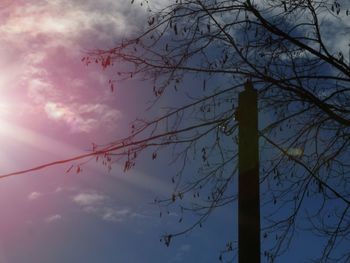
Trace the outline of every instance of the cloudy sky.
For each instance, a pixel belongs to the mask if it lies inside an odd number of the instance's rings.
[[[148,95],[144,86],[136,81],[117,83],[114,93],[108,88],[108,81],[113,75],[113,68],[104,71],[96,65],[86,66],[81,60],[86,51],[96,48],[108,48],[122,38],[140,31],[145,23],[146,8],[126,0],[1,0],[0,8],[0,173],[3,174],[83,153],[94,143],[102,144],[119,137],[127,132],[129,121],[146,109]],[[159,209],[150,203],[155,197],[164,196],[170,192],[169,178],[165,178],[159,171],[164,171],[167,163],[165,155],[157,168],[150,160],[141,160],[139,165],[126,175],[116,166],[110,173],[103,167],[91,164],[84,166],[82,174],[65,173],[69,165],[56,166],[39,172],[8,178],[0,181],[0,263],[83,262],[88,263],[133,262],[217,262],[220,250],[225,249],[225,243],[235,236],[235,219],[233,207],[228,207],[213,214],[211,220],[201,229],[178,239],[168,248],[159,242],[160,236],[168,231],[180,229],[178,213],[171,213],[166,217],[159,218]],[[290,262],[297,262],[305,255],[297,253]],[[166,1],[153,1],[156,6]]]
[[[113,74],[113,69],[105,71],[94,65],[86,66],[81,60],[87,50],[111,47],[119,39],[141,30],[144,24],[145,8],[127,1],[103,0],[26,0],[4,1],[0,2],[0,106],[0,173],[2,174],[82,153],[91,147],[91,143],[104,143],[127,132],[129,121],[144,110],[147,100],[139,82],[117,83],[116,90],[112,93],[108,87],[108,80]],[[116,166],[109,174],[105,168],[95,165],[85,165],[81,174],[65,173],[69,165],[58,166],[38,172],[5,179],[0,182],[0,263],[81,262],[89,263],[98,262],[214,262],[233,231],[233,212],[229,209],[221,214],[214,214],[212,220],[205,229],[179,239],[168,248],[158,240],[166,231],[180,228],[176,212],[160,219],[158,207],[150,204],[154,198],[168,194],[170,188],[168,179],[156,172],[160,170],[145,161],[126,175]]]

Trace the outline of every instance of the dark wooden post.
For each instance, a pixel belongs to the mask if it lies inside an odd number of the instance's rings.
[[[253,89],[252,83],[248,81],[245,86],[245,90],[239,94],[239,106],[237,115],[239,126],[239,159],[238,198],[238,251],[239,263],[260,263],[260,214],[259,181],[258,124],[257,97],[257,91]]]

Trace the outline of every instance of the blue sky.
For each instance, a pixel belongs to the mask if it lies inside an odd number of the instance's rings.
[[[92,168],[80,175],[62,173],[61,169],[57,167],[39,174],[9,179],[1,185],[1,205],[3,209],[0,227],[1,237],[1,262],[159,262],[189,262],[199,260],[203,262],[213,262],[218,256],[218,252],[224,244],[223,236],[229,237],[233,232],[233,211],[225,210],[225,216],[218,214],[202,230],[176,240],[168,249],[159,240],[162,233],[167,230],[173,230],[179,228],[178,215],[174,213],[160,219],[158,208],[150,204],[155,196],[163,191],[157,187],[162,187],[161,179],[156,179],[139,172],[132,172],[126,175],[115,172],[108,174],[102,171],[97,171]]]

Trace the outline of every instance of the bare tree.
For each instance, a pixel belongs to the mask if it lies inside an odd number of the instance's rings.
[[[345,55],[347,44],[334,44],[335,39],[341,40],[348,31],[346,22],[349,12],[341,1],[313,0],[287,1],[280,0],[266,1],[183,0],[170,3],[161,10],[151,10],[148,20],[149,27],[134,38],[124,40],[112,49],[95,51],[85,60],[88,64],[93,57],[105,68],[116,62],[129,65],[131,70],[119,70],[117,79],[126,79],[138,75],[140,79],[152,81],[155,99],[154,108],[167,96],[187,96],[170,106],[163,115],[151,120],[142,119],[134,121],[129,137],[111,144],[111,149],[124,145],[123,151],[108,151],[108,156],[126,157],[125,171],[133,166],[139,152],[147,148],[155,149],[152,155],[155,160],[159,150],[165,147],[173,147],[174,162],[182,164],[178,172],[172,179],[175,185],[174,191],[168,200],[155,200],[158,204],[168,206],[178,201],[181,212],[196,212],[199,219],[182,232],[164,236],[165,243],[169,245],[170,239],[201,225],[215,208],[234,202],[237,198],[232,186],[235,182],[237,158],[235,108],[238,93],[248,77],[259,92],[260,113],[263,120],[261,124],[262,165],[261,178],[264,243],[273,245],[265,248],[264,254],[271,262],[288,248],[293,239],[294,232],[299,229],[306,229],[319,235],[324,243],[323,251],[317,260],[321,262],[350,262],[350,252],[342,247],[348,245],[350,231],[349,144],[350,108],[349,95],[350,67]],[[194,157],[202,159],[202,164],[196,174],[186,172],[186,167]],[[232,250],[232,245],[228,243],[228,250]],[[188,200],[192,205],[186,206]]]
[[[163,235],[163,240],[168,246],[173,238],[201,226],[210,215],[213,210],[236,201],[235,185],[237,172],[237,124],[235,120],[237,96],[249,78],[259,93],[261,161],[262,221],[263,253],[269,262],[277,261],[278,257],[289,248],[295,237],[295,231],[308,231],[318,236],[323,245],[317,262],[349,262],[350,214],[350,148],[350,66],[346,55],[348,44],[344,36],[349,32],[346,1],[311,0],[177,0],[169,3],[162,9],[149,8],[148,24],[144,30],[134,37],[123,40],[112,49],[94,51],[82,59],[86,64],[97,62],[104,68],[113,66],[117,72],[115,79],[109,81],[112,91],[116,81],[138,78],[151,84],[154,99],[153,108],[161,107],[167,98],[166,108],[162,108],[161,114],[148,120],[145,116],[131,123],[130,135],[115,141],[106,146],[95,146],[91,153],[61,162],[72,161],[84,158],[99,158],[110,168],[115,161],[123,162],[125,171],[133,167],[140,153],[144,151],[155,159],[163,149],[173,149],[173,162],[178,171],[170,179],[174,184],[174,191],[165,199],[156,199],[155,203],[163,209],[172,206],[178,207],[182,216],[192,212],[198,216],[193,223],[185,226],[181,232]],[[234,241],[228,241],[225,253],[235,249]]]

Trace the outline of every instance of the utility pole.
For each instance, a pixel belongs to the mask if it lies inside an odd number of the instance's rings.
[[[245,90],[239,94],[239,104],[237,117],[239,125],[239,159],[238,196],[238,253],[239,263],[260,263],[260,219],[259,176],[259,158],[258,135],[258,127],[257,92],[253,87],[251,82],[247,81],[245,85]]]

